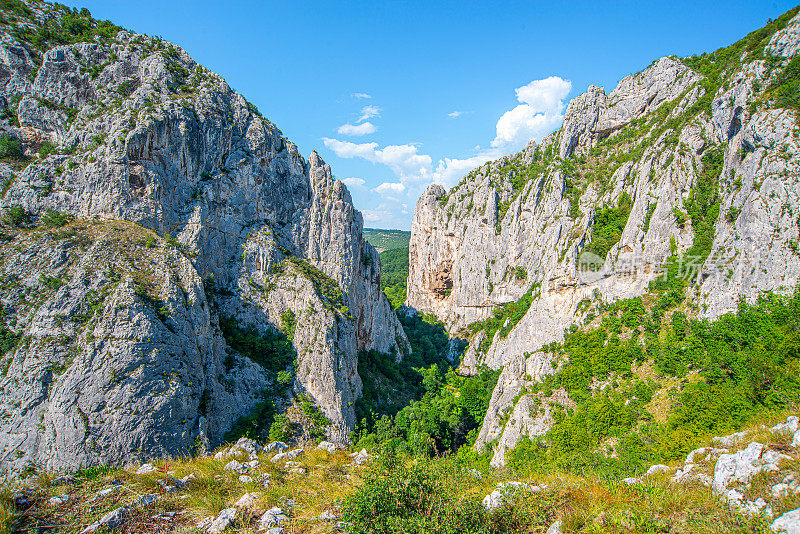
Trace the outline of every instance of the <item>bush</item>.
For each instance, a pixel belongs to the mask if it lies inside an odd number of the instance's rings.
[[[630,476],[641,472],[650,464],[681,458],[704,438],[725,433],[740,427],[759,413],[784,410],[795,402],[800,391],[800,296],[800,290],[792,297],[768,295],[752,306],[742,304],[737,313],[724,316],[714,322],[692,319],[675,310],[669,321],[644,336],[643,343],[633,336],[624,342],[609,329],[610,320],[597,329],[567,333],[563,344],[552,344],[546,349],[568,359],[568,364],[536,386],[535,391],[563,388],[576,403],[574,410],[554,409],[555,424],[547,434],[536,440],[523,441],[507,458],[517,471],[528,474],[556,469],[579,472],[590,470],[613,476]],[[644,405],[650,401],[656,384],[633,379],[631,362],[651,360],[660,374],[679,378],[694,370],[698,379],[673,390],[675,403],[665,422],[655,423]],[[613,304],[608,310],[613,318],[620,312],[635,326],[644,311],[638,298]],[[663,294],[651,310],[654,318],[682,300],[679,291],[671,289]],[[597,448],[609,438],[616,438],[615,457],[606,457]],[[614,387],[594,390],[591,385],[606,381]]]
[[[584,250],[591,252],[604,259],[609,251],[620,239],[630,213],[632,205],[631,197],[627,193],[623,192],[620,196],[617,207],[600,209],[597,213],[592,231],[592,241],[586,246]]]
[[[233,319],[225,318],[220,318],[220,328],[227,343],[232,349],[254,361],[266,369],[275,373],[286,370],[293,362],[296,354],[294,348],[285,335],[269,330],[260,335],[254,327],[241,328]]]
[[[295,331],[297,324],[297,320],[295,315],[293,311],[288,309],[280,316],[281,322],[282,330],[289,340],[293,342]]]
[[[23,155],[22,143],[17,139],[8,135],[0,135],[0,158],[17,159],[21,158]]]
[[[44,226],[50,228],[57,228],[62,227],[69,223],[73,218],[71,214],[58,212],[53,210],[47,210],[45,214],[41,216],[40,222]]]
[[[289,440],[295,432],[296,426],[295,424],[291,422],[286,414],[280,414],[274,417],[274,421],[270,427],[268,436],[270,441],[280,441],[285,442]]]
[[[345,502],[342,509],[344,521],[350,524],[348,531],[352,534],[437,534],[476,533],[488,531],[484,518],[484,510],[474,497],[465,497],[457,488],[456,478],[464,475],[450,471],[445,464],[428,461],[402,462],[390,451],[378,464],[367,472],[364,482]]]
[[[16,205],[12,206],[6,210],[6,214],[9,220],[13,226],[20,227],[24,225],[27,221],[28,215],[25,209],[22,206]]]
[[[230,442],[234,442],[243,436],[253,439],[263,439],[265,433],[273,424],[275,417],[275,411],[273,403],[268,400],[264,400],[256,405],[254,409],[247,415],[239,418],[225,435],[225,441]],[[202,408],[207,409],[210,402],[210,394],[206,395],[207,389],[203,393],[198,408],[198,412],[205,413]]]

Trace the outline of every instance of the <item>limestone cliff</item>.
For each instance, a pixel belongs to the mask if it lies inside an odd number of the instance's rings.
[[[523,429],[503,424],[518,402],[525,378],[519,369],[546,368],[547,354],[535,352],[551,342],[563,340],[563,330],[596,314],[598,303],[642,295],[656,278],[663,277],[666,258],[676,258],[680,275],[689,281],[689,306],[700,316],[713,318],[735,309],[740,299],[752,300],[765,291],[791,291],[800,279],[800,261],[797,254],[800,168],[797,109],[781,95],[797,76],[800,20],[796,9],[731,46],[712,54],[690,58],[662,57],[640,73],[625,77],[610,94],[595,85],[569,103],[561,129],[522,151],[476,168],[450,191],[432,185],[417,202],[411,237],[407,304],[441,318],[452,332],[471,340],[460,368],[471,373],[483,365],[504,369],[478,441],[478,448],[499,438],[499,454],[517,440],[504,438],[504,430],[515,435],[541,433],[542,425],[532,423]]]
[[[309,395],[332,422],[326,431],[330,440],[345,441],[355,422],[353,405],[362,388],[356,369],[358,350],[373,348],[402,355],[408,341],[379,286],[380,266],[377,252],[362,237],[363,222],[346,189],[315,152],[306,161],[280,131],[219,76],[198,65],[183,49],[160,39],[132,33],[66,8],[38,2],[11,2],[0,23],[0,74],[2,207],[16,210],[16,220],[4,222],[0,291],[7,351],[0,359],[0,467],[16,471],[33,462],[57,469],[167,454],[174,455],[217,444],[233,422],[261,401],[260,392],[275,384],[275,374],[230,349],[218,324],[221,318],[261,332],[287,332],[296,351],[294,391]],[[67,214],[75,219],[63,227]]]

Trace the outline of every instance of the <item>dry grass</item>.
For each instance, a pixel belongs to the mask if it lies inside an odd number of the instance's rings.
[[[10,534],[11,530],[11,522],[13,518],[13,493],[9,484],[5,483],[0,483],[0,534]]]
[[[271,454],[258,454],[261,465],[249,473],[254,483],[240,483],[238,473],[223,469],[233,459],[248,461],[244,454],[214,460],[213,456],[177,459],[153,463],[159,471],[146,475],[136,475],[134,466],[109,471],[101,476],[79,478],[77,483],[66,486],[53,485],[53,475],[41,474],[31,496],[36,505],[17,522],[20,529],[31,529],[54,524],[53,533],[76,533],[106,513],[122,505],[130,506],[141,494],[154,493],[160,497],[156,503],[145,508],[132,507],[130,518],[118,533],[161,532],[188,533],[199,521],[233,505],[245,492],[261,493],[250,510],[240,510],[232,532],[254,533],[261,513],[274,506],[282,507],[292,519],[284,525],[285,531],[297,534],[320,534],[334,532],[336,523],[317,519],[325,510],[338,514],[342,504],[362,483],[363,468],[353,467],[346,451],[328,452],[311,449],[295,460],[306,473],[289,473],[289,466],[270,462]],[[486,516],[486,523],[494,532],[543,533],[557,519],[563,520],[563,533],[668,533],[679,534],[768,533],[768,523],[764,518],[740,515],[699,482],[671,483],[670,473],[651,476],[636,486],[597,477],[554,473],[522,481],[535,485],[547,485],[547,489],[538,493],[518,492],[509,500],[509,504]],[[745,492],[748,500],[761,497],[769,502],[776,516],[800,506],[800,494],[773,498],[770,489],[789,473],[798,473],[800,463],[795,450],[787,450],[787,436],[774,435],[766,429],[793,412],[760,416],[746,428],[748,439],[731,451],[742,448],[751,441],[758,440],[774,450],[791,453],[792,459],[783,461],[780,472],[756,475]],[[459,503],[480,501],[500,483],[516,479],[506,470],[491,471],[480,478],[474,477],[456,457],[435,460],[445,483],[453,489]],[[0,487],[0,534],[10,533],[11,487]],[[192,473],[197,478],[177,493],[166,493],[163,488],[166,477],[181,478]],[[72,497],[67,505],[49,506],[48,498],[66,493]],[[95,500],[98,490],[112,486],[115,481],[123,487],[105,498]],[[697,472],[713,473],[714,459],[696,465]],[[257,482],[259,475],[269,475],[271,482],[266,488]],[[157,518],[168,512],[179,512],[170,520]],[[406,468],[414,461],[407,459]]]

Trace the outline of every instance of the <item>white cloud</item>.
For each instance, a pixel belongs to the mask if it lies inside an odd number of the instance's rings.
[[[352,93],[352,95],[351,96],[357,99],[370,99],[373,97],[372,96],[366,93],[360,92],[355,92],[357,93]]]
[[[372,223],[379,223],[378,227],[383,227],[383,228],[395,226],[397,222],[395,218],[395,214],[384,204],[380,204],[374,209],[367,209],[361,210],[365,221]]]
[[[435,162],[431,156],[420,152],[420,144],[408,144],[380,146],[377,142],[359,143],[328,138],[322,138],[326,147],[342,158],[358,158],[388,166],[397,177],[396,181],[382,183],[370,191],[383,196],[383,202],[373,209],[362,210],[365,220],[388,227],[406,224],[409,209],[403,200],[414,199],[431,183],[438,183],[446,187],[452,186],[471,170],[502,155],[515,152],[522,148],[532,139],[538,140],[559,127],[563,120],[565,100],[571,89],[571,82],[554,76],[545,79],[533,81],[514,90],[519,104],[502,114],[496,124],[496,136],[486,148],[476,145],[469,156],[464,158],[454,158],[444,157]],[[347,124],[340,127],[339,133],[343,135],[357,135],[348,127],[368,129],[369,119],[380,116],[380,108],[373,106],[364,106],[355,125]],[[364,180],[353,178],[344,181],[349,185],[351,179],[355,188],[364,186]],[[447,115],[454,119],[471,112],[454,111]]]
[[[377,132],[377,128],[371,122],[367,121],[356,125],[347,123],[339,127],[337,131],[340,135],[357,136],[361,136]]]
[[[373,190],[378,193],[383,195],[394,194],[398,194],[402,193],[406,189],[403,183],[397,182],[384,182]]]
[[[388,212],[368,209],[363,209],[362,212],[365,221],[374,222],[381,220],[383,216],[388,216],[392,215]]]
[[[361,158],[374,163],[379,163],[389,166],[398,177],[409,179],[416,175],[422,175],[428,173],[432,164],[432,159],[429,155],[418,154],[418,146],[409,144],[403,145],[389,145],[381,149],[376,142],[360,144],[328,138],[323,138],[324,145],[333,151],[338,156],[344,158]]]
[[[513,151],[522,148],[532,139],[540,140],[544,136],[557,128],[563,121],[564,100],[571,90],[571,82],[555,76],[544,79],[533,81],[515,90],[520,105],[504,113],[497,122],[496,129],[496,136],[491,145],[496,148],[502,148],[507,151]]]
[[[374,117],[380,117],[381,108],[373,105],[368,105],[361,108],[361,114],[355,123],[360,123],[368,120]]]
[[[365,182],[362,178],[351,177],[340,180],[349,187],[356,188],[360,188],[364,186]]]

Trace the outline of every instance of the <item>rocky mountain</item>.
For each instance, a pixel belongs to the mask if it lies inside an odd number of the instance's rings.
[[[307,159],[250,103],[176,45],[92,19],[89,13],[42,2],[3,2],[0,23],[0,139],[3,221],[0,269],[4,353],[0,359],[0,468],[16,472],[32,464],[57,469],[187,453],[216,446],[234,422],[270,398],[283,407],[291,401],[278,382],[288,383],[295,396],[314,403],[330,423],[324,430],[331,441],[346,442],[355,422],[353,405],[362,387],[356,369],[358,351],[373,349],[402,356],[409,343],[381,288],[378,252],[362,238],[363,221],[347,190],[315,152]],[[246,356],[230,342],[231,331],[244,341],[235,346],[254,347]]]
[[[564,330],[589,324],[605,304],[645,294],[675,278],[686,283],[686,310],[694,316],[714,319],[769,291],[786,292],[796,287],[800,274],[798,216],[800,209],[797,81],[800,70],[800,17],[795,9],[725,49],[689,58],[662,57],[640,73],[625,77],[611,93],[595,85],[569,103],[561,129],[519,152],[476,168],[449,191],[435,184],[417,202],[410,245],[408,305],[441,318],[452,334],[469,339],[470,345],[461,363],[462,373],[475,373],[483,366],[503,369],[475,447],[494,444],[494,465],[503,465],[505,452],[524,435],[542,435],[552,424],[549,409],[538,415],[529,407],[536,399],[524,391],[557,367],[545,346],[564,340]],[[555,391],[547,406],[568,406],[571,400]]]

